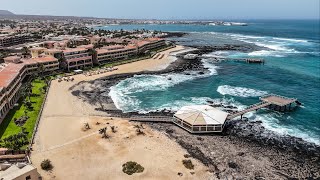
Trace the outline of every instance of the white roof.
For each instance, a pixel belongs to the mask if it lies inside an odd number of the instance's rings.
[[[12,166],[8,168],[8,169],[4,171],[0,171],[0,177],[4,180],[11,180],[16,178],[29,172],[34,170],[35,168],[33,166],[29,165],[24,166],[23,168],[18,168],[16,165],[12,165]]]
[[[223,111],[213,107],[206,105],[194,105],[192,106],[186,106],[182,107],[179,111],[176,112],[174,116],[182,120],[187,122],[192,125],[215,125],[224,124],[229,113]]]

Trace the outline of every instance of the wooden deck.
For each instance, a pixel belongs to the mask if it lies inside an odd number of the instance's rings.
[[[229,120],[230,120],[239,116],[241,116],[246,113],[263,108],[269,107],[271,110],[271,107],[273,107],[272,109],[280,111],[287,111],[287,105],[290,111],[291,105],[292,103],[296,103],[300,104],[296,98],[288,98],[286,97],[273,94],[272,94],[260,97],[260,99],[261,102],[254,104],[248,107],[241,111],[229,114],[227,118]]]
[[[271,102],[269,103],[274,104],[280,106],[284,106],[288,105],[297,101],[297,99],[295,98],[289,98],[277,95],[271,94],[272,95],[268,95],[260,98],[261,101],[266,102]]]
[[[235,113],[230,114],[227,118],[228,119],[232,119],[236,117],[240,116],[246,113],[256,110],[269,106],[271,104],[268,102],[261,102],[250,106],[243,110]]]
[[[129,120],[131,121],[146,122],[173,122],[173,117],[163,116],[131,116]]]

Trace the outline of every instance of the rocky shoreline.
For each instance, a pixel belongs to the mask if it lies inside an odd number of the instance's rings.
[[[222,134],[208,135],[192,135],[177,127],[171,124],[147,123],[153,128],[165,133],[188,151],[191,156],[199,160],[207,166],[215,174],[216,178],[241,179],[245,178],[254,179],[299,179],[304,178],[315,179],[320,177],[320,147],[312,143],[309,143],[299,138],[288,136],[281,136],[264,128],[259,121],[252,122],[246,120],[238,121],[231,121],[226,124],[225,130]],[[158,71],[148,71],[137,73],[133,73],[114,75],[87,82],[81,82],[69,89],[73,95],[81,98],[88,103],[95,105],[100,104],[96,110],[106,112],[113,116],[129,117],[133,115],[142,115],[137,112],[124,113],[114,107],[112,99],[108,96],[101,96],[101,94],[108,94],[110,87],[127,78],[133,77],[134,75],[151,74],[180,73],[185,73],[189,71],[196,71],[200,73],[206,73],[207,69],[203,66],[201,60],[188,60],[178,59],[164,70]],[[208,53],[218,49],[228,48],[231,50],[238,47],[231,46],[229,47],[204,47],[200,48],[194,53],[203,54]],[[148,113],[148,115],[172,116],[173,112],[166,110],[160,111]],[[85,83],[97,88],[87,90],[79,87]]]
[[[293,144],[287,148],[282,149],[275,145],[271,145],[264,140],[266,139],[244,136],[235,134],[236,131],[240,131],[240,129],[235,130],[231,129],[238,125],[228,127],[225,132],[221,134],[205,135],[193,135],[176,126],[169,124],[149,123],[150,126],[167,134],[172,139],[173,139],[189,152],[191,156],[199,160],[208,167],[215,175],[219,179],[304,179],[316,179],[320,177],[320,173],[319,157],[309,156],[305,154],[292,151]],[[252,132],[252,129],[241,129],[244,135],[247,132]],[[238,121],[241,124],[246,122]],[[320,150],[318,146],[316,150]],[[257,124],[255,123],[247,123],[250,124]],[[259,125],[254,127],[256,128],[260,126]],[[274,133],[272,136],[276,136]]]

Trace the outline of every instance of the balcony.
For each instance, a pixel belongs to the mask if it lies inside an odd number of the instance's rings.
[[[84,57],[81,57],[77,58],[69,59],[66,61],[70,63],[71,62],[75,62],[85,60],[90,60],[91,61],[92,60],[92,56],[88,56]]]

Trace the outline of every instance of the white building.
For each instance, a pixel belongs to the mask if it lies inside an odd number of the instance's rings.
[[[8,168],[5,170],[0,170],[0,180],[40,180],[41,178],[40,174],[38,173],[36,168],[31,165],[27,164],[28,165],[22,164],[18,164],[16,165],[12,165]]]
[[[185,106],[183,107],[178,111],[174,114],[173,122],[177,125],[190,132],[191,133],[203,133],[222,132],[225,123],[228,115],[229,113],[223,111],[213,107],[206,105],[194,105],[192,106]]]

